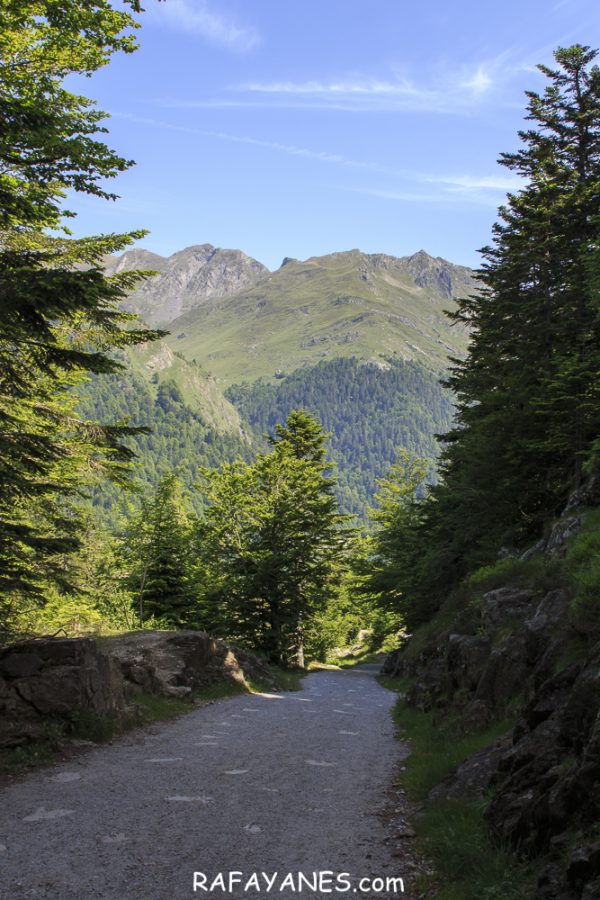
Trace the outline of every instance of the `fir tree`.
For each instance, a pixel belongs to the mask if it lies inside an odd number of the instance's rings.
[[[486,290],[481,295],[462,300],[454,317],[473,330],[469,353],[465,361],[456,361],[448,382],[458,398],[457,427],[447,436],[443,463],[444,483],[435,489],[428,509],[424,539],[428,549],[423,592],[437,597],[473,567],[491,561],[502,544],[520,544],[536,536],[544,522],[559,511],[570,490],[578,485],[600,429],[600,322],[597,283],[593,273],[600,237],[597,203],[600,192],[600,73],[591,49],[577,45],[555,51],[557,68],[539,67],[550,83],[542,94],[528,92],[530,128],[521,132],[522,149],[500,157],[503,164],[526,179],[523,189],[509,198],[494,229],[494,245],[484,249],[485,264],[480,274]]]
[[[140,624],[152,617],[159,618],[170,625],[178,627],[189,625],[195,618],[195,595],[193,554],[192,550],[193,534],[192,522],[186,510],[181,482],[172,472],[162,478],[154,494],[143,499],[140,512],[130,521],[126,543],[126,551],[130,564],[129,586],[138,608]]]
[[[108,373],[119,367],[108,351],[159,336],[134,325],[118,304],[139,278],[139,272],[105,278],[101,266],[102,257],[130,244],[142,232],[76,240],[48,235],[47,228],[68,233],[63,223],[70,214],[61,204],[67,188],[109,199],[115,197],[104,188],[104,181],[131,165],[96,138],[105,115],[95,109],[91,101],[64,90],[63,81],[70,74],[90,74],[107,63],[114,52],[135,50],[131,29],[137,24],[129,14],[115,10],[107,0],[86,3],[21,0],[3,0],[0,9],[0,300],[3,312],[0,330],[0,617],[4,622],[23,596],[42,596],[49,582],[65,586],[65,556],[79,547],[81,526],[75,503],[86,483],[104,472],[121,479],[132,454],[121,441],[131,430],[81,419],[75,411],[73,388],[87,373]]]
[[[303,665],[305,632],[318,610],[323,609],[334,592],[338,566],[343,555],[346,535],[341,527],[346,518],[339,515],[325,456],[325,435],[315,419],[304,411],[294,411],[271,439],[272,453],[258,456],[251,466],[240,462],[206,473],[208,507],[200,537],[209,569],[214,566],[216,587],[212,595],[213,609],[218,609],[215,624],[267,653],[272,662]]]

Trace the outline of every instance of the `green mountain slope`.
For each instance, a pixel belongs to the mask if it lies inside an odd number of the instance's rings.
[[[287,260],[279,270],[250,287],[229,296],[210,299],[170,323],[169,344],[188,358],[195,358],[225,384],[283,373],[337,357],[417,359],[438,371],[444,368],[449,355],[463,355],[468,340],[464,329],[451,328],[443,310],[453,307],[453,297],[473,293],[478,287],[471,270],[421,253],[403,259],[382,255],[367,255],[356,250],[302,261]]]
[[[243,422],[238,411],[225,397],[215,378],[204,370],[197,362],[187,360],[179,353],[173,351],[166,341],[163,340],[131,349],[127,355],[127,361],[133,372],[145,381],[155,385],[175,383],[186,405],[193,411],[199,415],[203,422],[221,432],[235,435],[243,439],[249,440],[249,429]]]
[[[160,469],[179,466],[190,484],[198,464],[217,465],[238,452],[246,456],[261,445],[260,435],[285,419],[292,407],[308,407],[332,434],[331,453],[338,466],[339,495],[345,509],[363,516],[375,490],[375,480],[385,473],[400,446],[433,460],[438,452],[434,435],[449,428],[452,405],[438,383],[450,356],[461,356],[466,350],[468,333],[450,322],[443,311],[454,307],[454,298],[475,293],[479,287],[472,270],[420,252],[403,258],[354,250],[301,261],[288,259],[273,273],[238,250],[221,250],[208,244],[188,248],[167,258],[138,249],[106,261],[107,272],[139,267],[158,271],[128,298],[128,308],[171,332],[164,340],[129,353],[130,375],[106,389],[94,384],[90,401],[97,407],[111,406],[122,415],[154,428],[156,437],[138,439],[143,481],[154,482]]]

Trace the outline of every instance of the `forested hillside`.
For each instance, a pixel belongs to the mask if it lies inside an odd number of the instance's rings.
[[[376,490],[376,480],[385,474],[402,448],[431,461],[429,475],[433,476],[438,447],[435,435],[448,429],[452,416],[452,404],[448,392],[444,391],[437,376],[418,362],[393,360],[367,364],[354,358],[340,358],[302,369],[276,381],[260,379],[249,385],[235,385],[226,390],[226,395],[258,434],[272,433],[277,423],[284,422],[292,409],[304,407],[314,414],[331,435],[330,457],[336,463],[339,481],[338,494],[343,509],[364,518]]]
[[[150,380],[136,373],[130,365],[125,372],[100,378],[94,377],[79,390],[80,401],[77,407],[84,418],[115,422],[126,421],[130,425],[147,430],[129,438],[129,445],[136,453],[135,484],[142,489],[156,488],[165,473],[175,472],[187,488],[191,489],[198,480],[200,466],[215,467],[237,458],[249,461],[260,444],[249,430],[226,428],[226,421],[214,422],[202,407],[197,393],[194,406],[187,400],[180,385],[173,377],[159,381],[157,374]],[[92,497],[94,505],[107,511],[110,519],[114,518],[114,505],[123,495],[119,488],[104,483],[94,489]],[[190,490],[189,497],[193,507],[198,510],[203,504],[198,492]]]

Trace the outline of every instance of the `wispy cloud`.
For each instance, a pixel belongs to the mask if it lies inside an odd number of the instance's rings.
[[[354,159],[339,153],[303,147],[246,135],[237,135],[225,132],[200,129],[192,126],[175,124],[151,118],[143,118],[129,114],[113,113],[115,117],[128,120],[138,124],[211,139],[260,148],[280,154],[311,160],[345,169],[369,172],[393,181],[395,185],[390,188],[352,186],[341,189],[392,200],[435,202],[447,201],[473,203],[497,206],[506,191],[515,191],[523,186],[523,180],[513,175],[484,175],[431,173],[386,166],[376,162]],[[417,194],[412,188],[418,184],[421,189]]]
[[[329,82],[310,81],[302,82],[292,82],[288,81],[268,83],[252,82],[239,86],[241,90],[253,92],[273,94],[314,95],[325,95],[392,96],[418,96],[422,91],[410,82],[395,82],[376,80],[358,80],[354,79]]]
[[[400,174],[400,170],[373,162],[356,160],[347,157],[342,154],[296,146],[275,141],[267,140],[245,135],[239,135],[218,131],[201,129],[191,126],[175,124],[152,118],[141,117],[126,113],[112,112],[114,117],[131,121],[143,125],[220,140],[257,147],[288,155],[351,168],[361,169],[384,174]]]
[[[498,208],[501,199],[497,195],[485,190],[461,190],[457,188],[453,190],[444,189],[428,192],[423,191],[419,192],[372,187],[338,186],[338,189],[391,201],[423,203],[442,205],[450,204],[457,205],[469,205],[486,206],[492,208]]]
[[[154,20],[177,30],[198,35],[212,43],[239,51],[247,51],[260,42],[259,34],[254,28],[240,25],[222,12],[217,12],[204,0],[169,0],[156,7],[153,13]]]
[[[523,186],[523,181],[517,176],[506,175],[502,176],[438,175],[424,175],[422,180],[432,183],[446,185],[449,189],[464,190],[477,190],[514,191]]]
[[[507,66],[503,56],[465,68],[441,72],[428,82],[419,82],[406,77],[376,78],[355,76],[330,80],[313,80],[299,81],[279,80],[266,82],[253,81],[231,86],[228,92],[237,94],[237,102],[244,105],[248,102],[248,97],[260,98],[265,105],[276,103],[303,108],[325,108],[358,112],[401,111],[443,112],[447,113],[468,112],[478,105],[488,94],[512,77],[515,68]],[[235,100],[224,98],[223,104],[235,105]]]

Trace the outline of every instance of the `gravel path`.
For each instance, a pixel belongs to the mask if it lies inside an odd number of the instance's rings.
[[[64,763],[30,775],[0,792],[0,897],[4,900],[39,898],[46,900],[187,900],[194,897],[221,897],[239,900],[256,897],[307,898],[356,896],[407,897],[398,886],[373,892],[325,878],[316,892],[303,883],[299,892],[298,872],[311,878],[313,872],[350,873],[352,878],[403,877],[402,859],[390,854],[389,829],[378,815],[404,747],[394,739],[390,710],[396,697],[375,682],[376,666],[345,671],[320,671],[306,677],[301,692],[237,696],[202,707],[176,720],[144,729]],[[263,876],[246,888],[244,882],[260,872],[278,876],[269,891]],[[243,882],[229,890],[229,871],[243,871]],[[210,892],[201,886],[204,875],[206,888],[223,872],[225,891],[218,880]],[[288,872],[295,879],[281,889]]]

